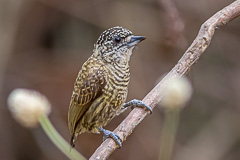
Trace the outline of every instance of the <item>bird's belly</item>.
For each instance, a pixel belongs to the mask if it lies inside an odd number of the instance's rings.
[[[103,127],[109,123],[114,117],[120,113],[123,108],[122,107],[126,100],[127,94],[127,90],[123,92],[119,91],[115,91],[110,95],[109,93],[108,95],[104,94],[102,96],[95,100],[93,104],[92,104],[82,120],[83,128],[85,128],[87,132],[89,132],[98,133],[98,129],[99,127]]]

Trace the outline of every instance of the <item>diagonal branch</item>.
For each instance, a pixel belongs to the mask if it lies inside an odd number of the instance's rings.
[[[196,38],[175,66],[146,96],[143,100],[144,102],[153,108],[161,101],[163,93],[164,86],[168,83],[170,79],[181,76],[185,74],[189,71],[192,66],[199,58],[209,45],[216,29],[219,29],[235,18],[240,16],[240,0],[237,0],[231,4],[218,12],[210,18],[202,25],[198,34]],[[122,140],[125,141],[127,137],[131,134],[137,125],[147,116],[147,112],[139,108],[135,108],[122,122],[114,131],[115,133],[119,135]],[[103,159],[107,159],[113,152],[118,147],[113,140],[109,138],[101,144],[95,152],[90,158],[90,160]]]

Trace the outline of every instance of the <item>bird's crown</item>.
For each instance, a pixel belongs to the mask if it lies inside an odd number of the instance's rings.
[[[115,26],[117,27],[113,27],[104,31],[100,36],[97,41],[98,46],[99,45],[102,45],[104,42],[113,40],[113,42],[120,42],[122,38],[123,39],[133,34],[130,30],[124,28],[119,26]]]

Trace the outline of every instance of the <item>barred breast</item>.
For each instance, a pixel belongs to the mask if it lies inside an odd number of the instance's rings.
[[[114,64],[110,66],[105,66],[106,74],[106,84],[102,91],[103,93],[100,97],[96,99],[90,107],[88,113],[88,110],[83,118],[85,119],[83,124],[85,125],[84,128],[86,128],[88,132],[91,132],[98,133],[98,128],[107,125],[114,117],[120,113],[123,108],[122,107],[126,100],[128,91],[128,85],[130,78],[129,66],[127,65],[121,66],[118,64]]]

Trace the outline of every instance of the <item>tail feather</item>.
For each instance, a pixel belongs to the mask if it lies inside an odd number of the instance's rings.
[[[73,149],[75,146],[75,144],[76,136],[74,135],[71,136],[70,144]]]

